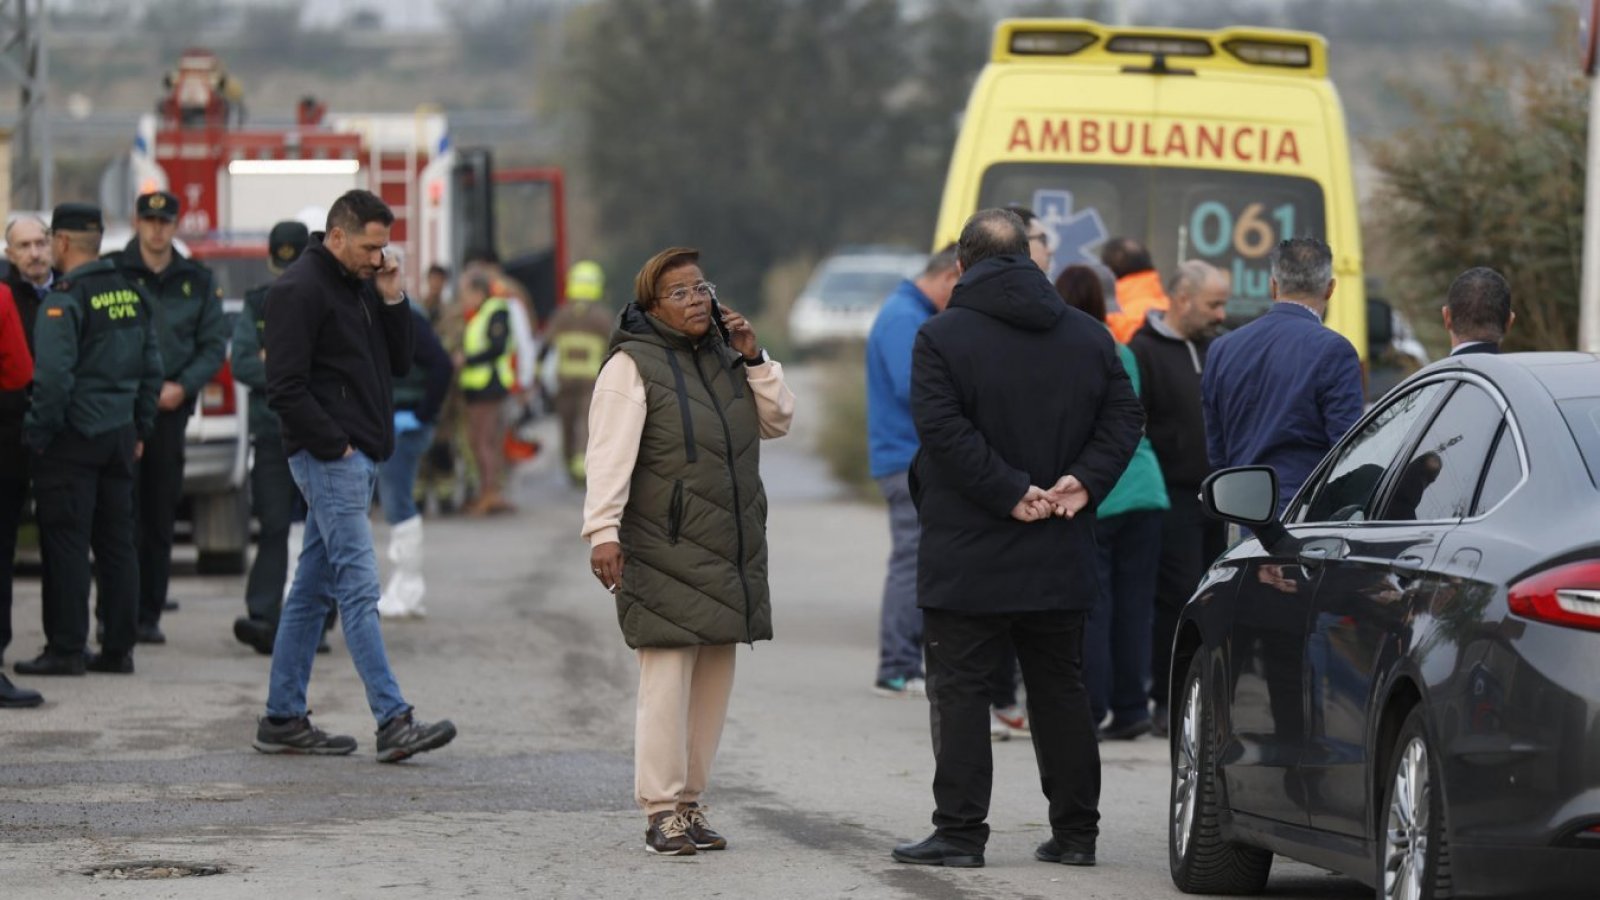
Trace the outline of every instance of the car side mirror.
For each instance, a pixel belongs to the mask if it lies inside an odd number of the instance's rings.
[[[1211,474],[1201,485],[1201,499],[1203,508],[1212,517],[1250,527],[1262,540],[1264,545],[1270,546],[1286,535],[1277,515],[1277,480],[1275,471],[1269,466],[1247,466],[1222,470]]]

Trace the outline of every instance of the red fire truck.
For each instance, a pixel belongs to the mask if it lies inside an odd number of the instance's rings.
[[[183,201],[178,236],[190,255],[214,270],[231,320],[248,288],[268,280],[266,236],[274,223],[297,218],[319,232],[330,202],[347,190],[364,187],[384,198],[395,214],[391,243],[400,250],[408,285],[419,291],[427,268],[436,263],[457,271],[465,260],[488,256],[529,289],[540,323],[564,300],[566,255],[563,176],[557,168],[536,168],[496,171],[488,149],[454,147],[447,114],[425,106],[412,113],[331,114],[313,97],[300,100],[291,125],[247,125],[243,92],[213,52],[192,48],[166,78],[166,91],[154,114],[142,117],[132,151],[108,170],[101,195],[109,216],[129,215],[138,193],[165,188]],[[247,391],[235,386],[226,364],[205,390],[189,427],[185,487],[202,572],[241,572],[249,540]]]

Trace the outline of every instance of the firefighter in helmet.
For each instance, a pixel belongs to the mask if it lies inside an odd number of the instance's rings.
[[[546,351],[555,353],[556,409],[561,423],[562,455],[569,475],[576,485],[584,482],[588,411],[596,379],[605,358],[612,325],[612,314],[603,302],[604,276],[601,267],[593,261],[584,260],[574,264],[568,275],[566,296],[568,302],[552,317],[547,336]]]

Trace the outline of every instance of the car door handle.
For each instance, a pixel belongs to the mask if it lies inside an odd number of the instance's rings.
[[[1394,568],[1410,573],[1415,573],[1421,571],[1426,561],[1422,557],[1413,555],[1403,555],[1394,560],[1393,564]]]
[[[1330,552],[1326,546],[1314,546],[1301,549],[1298,553],[1298,559],[1300,563],[1308,567],[1315,568],[1319,567],[1328,559]]]

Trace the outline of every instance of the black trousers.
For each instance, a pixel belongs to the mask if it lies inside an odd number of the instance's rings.
[[[935,762],[933,823],[939,835],[956,846],[976,853],[986,845],[993,771],[992,746],[989,734],[990,681],[1007,647],[1014,647],[1021,670],[1042,790],[1049,802],[1049,819],[1054,836],[1067,847],[1092,848],[1099,829],[1100,762],[1087,692],[1082,682],[1082,650],[1086,612],[1044,612],[974,616],[926,608],[924,612],[924,643]]]
[[[182,490],[185,453],[185,428],[191,412],[185,407],[174,411],[158,413],[154,428],[145,442],[144,454],[138,465],[135,500],[138,511],[138,540],[139,584],[138,623],[142,626],[158,626],[168,596],[175,518]]]
[[[288,565],[288,540],[299,492],[291,474],[281,438],[270,435],[254,440],[254,458],[251,474],[251,499],[259,525],[256,553],[249,572],[246,589],[246,604],[249,617],[276,625],[282,608]]]
[[[48,653],[63,655],[82,654],[88,643],[91,548],[98,590],[98,605],[106,627],[101,650],[114,654],[131,652],[135,644],[139,575],[133,532],[135,522],[133,500],[135,434],[130,426],[89,439],[69,430],[53,441],[47,455],[34,457],[34,488],[43,564],[43,621]]]
[[[1193,594],[1209,565],[1225,548],[1225,530],[1222,523],[1207,516],[1198,497],[1198,488],[1169,485],[1170,509],[1163,515],[1162,536],[1152,640],[1151,697],[1159,705],[1168,705],[1171,653],[1177,622],[1182,609]]]
[[[28,487],[26,468],[21,472],[7,472],[0,476],[0,661],[13,638],[12,619],[14,569],[18,532]]]

